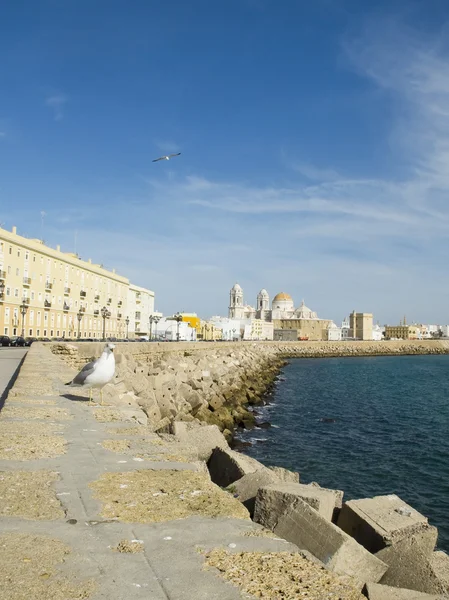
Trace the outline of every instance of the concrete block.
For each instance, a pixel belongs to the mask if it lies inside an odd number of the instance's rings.
[[[268,469],[272,470],[278,477],[282,482],[299,483],[300,481],[300,475],[298,472],[294,472],[284,468],[275,466],[268,466]]]
[[[179,441],[187,443],[193,446],[198,450],[199,459],[207,462],[211,456],[214,449],[219,448],[230,449],[226,440],[216,425],[209,425],[201,426],[195,423],[179,422],[173,422],[172,427],[173,433]]]
[[[212,481],[221,487],[226,487],[238,480],[248,473],[253,473],[263,468],[263,465],[254,459],[227,448],[215,448],[208,462],[208,466]]]
[[[280,481],[276,473],[267,468],[264,467],[253,473],[249,473],[229,486],[228,486],[227,490],[237,495],[238,500],[242,502],[248,510],[252,517],[254,513],[256,498],[258,491],[261,487],[265,487],[271,484],[279,484]]]
[[[447,591],[449,594],[449,555],[442,551],[435,551],[431,556],[430,561],[434,571],[442,583],[442,584],[446,586]]]
[[[364,590],[364,594],[367,596],[368,600],[440,600],[443,598],[439,595],[431,595],[402,588],[396,588],[374,583],[368,583]]]
[[[267,527],[271,529],[273,528],[279,516],[298,498],[306,502],[327,520],[331,521],[335,505],[335,500],[336,496],[333,490],[329,490],[313,486],[296,483],[280,483],[269,485],[260,490],[260,494],[256,503],[255,518],[263,520]]]
[[[420,537],[420,533],[398,541],[393,545],[386,547],[374,555],[388,565],[388,570],[382,578],[380,583],[394,587],[405,588],[429,594],[440,594],[445,593],[447,587],[440,578],[432,564],[432,556],[422,551],[423,541]]]
[[[261,488],[256,499],[255,521],[271,529],[279,536],[310,552],[317,558],[325,564],[328,569],[337,573],[349,575],[362,582],[378,582],[388,567],[381,560],[371,554],[353,539],[324,517],[299,497],[286,507],[285,511],[277,517],[274,527],[269,527],[273,520],[266,521],[259,516],[268,516],[267,512],[259,509],[260,504],[263,503],[264,493],[267,488]]]
[[[436,544],[436,530],[428,524],[428,519],[403,501],[396,494],[365,499],[348,501],[343,506],[339,515],[337,524],[344,531],[350,535],[371,552],[375,553],[403,539],[419,533],[423,546],[422,550],[430,555]]]

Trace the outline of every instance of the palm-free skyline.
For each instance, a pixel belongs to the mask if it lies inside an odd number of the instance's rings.
[[[253,304],[258,290],[267,288],[271,297],[282,290],[291,294],[298,305],[302,297],[321,316],[339,321],[352,310],[371,312],[381,323],[398,321],[405,313],[410,321],[449,323],[449,286],[445,279],[449,216],[449,52],[448,41],[449,8],[443,0],[362,3],[351,0],[304,3],[291,0],[231,0],[221,5],[206,0],[151,2],[45,0],[11,4],[4,9],[0,30],[0,46],[2,50],[0,109],[0,223],[30,237],[43,237],[47,243],[92,259],[155,291],[157,308],[165,312],[196,311],[203,316],[227,313],[228,291],[237,280],[245,290],[245,300]],[[176,160],[152,162],[157,157],[180,152]]]

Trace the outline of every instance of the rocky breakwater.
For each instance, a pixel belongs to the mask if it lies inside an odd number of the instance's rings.
[[[174,422],[183,421],[188,422],[197,421],[218,426],[228,440],[235,426],[251,427],[254,422],[254,416],[245,405],[258,403],[285,362],[276,346],[257,346],[253,344],[226,345],[222,344],[205,345],[201,344],[190,345],[144,344],[124,344],[117,344],[116,355],[117,368],[115,380],[104,388],[104,398],[109,405],[116,406],[128,413],[130,417],[149,427],[153,431],[169,432]],[[51,351],[74,367],[79,368],[100,354],[102,344],[51,344]]]

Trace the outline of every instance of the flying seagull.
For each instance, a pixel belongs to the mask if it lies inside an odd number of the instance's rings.
[[[97,359],[85,365],[72,381],[65,384],[66,386],[89,388],[89,400],[92,404],[92,388],[100,388],[100,393],[101,403],[103,406],[103,398],[102,389],[107,383],[111,381],[115,373],[115,361],[113,352],[115,345],[111,343],[107,343],[101,356]]]
[[[169,159],[180,155],[182,153],[180,152],[176,153],[174,153],[167,155],[165,155],[153,160],[152,162],[157,162],[163,160],[171,160]]]

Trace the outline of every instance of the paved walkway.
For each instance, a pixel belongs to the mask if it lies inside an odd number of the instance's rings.
[[[67,600],[78,598],[118,600],[236,600],[249,597],[218,576],[216,570],[204,570],[204,553],[215,548],[262,552],[296,550],[294,546],[282,540],[261,536],[261,528],[245,518],[207,517],[207,510],[216,506],[216,514],[237,514],[241,507],[230,495],[213,486],[216,492],[208,494],[208,476],[189,448],[150,433],[135,422],[127,422],[117,409],[90,405],[84,397],[58,395],[57,389],[64,393],[61,383],[73,377],[74,371],[48,352],[45,356],[32,346],[0,416],[0,565],[0,598],[20,599],[24,589],[33,590],[33,600]],[[181,514],[187,502],[191,505],[205,493],[205,503],[198,502],[198,516],[175,520],[164,520],[164,508]],[[3,386],[23,355],[23,350],[4,350]]]
[[[3,395],[22,359],[27,353],[28,348],[22,348],[0,347],[0,399]]]

